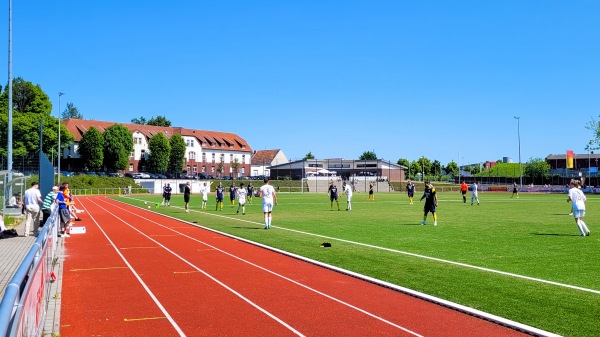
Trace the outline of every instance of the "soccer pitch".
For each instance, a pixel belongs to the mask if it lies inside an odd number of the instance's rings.
[[[194,194],[191,199],[192,213],[183,213],[183,196],[173,196],[170,207],[151,208],[152,210],[224,232],[356,272],[565,336],[600,336],[600,196],[588,195],[586,222],[591,232],[590,237],[580,237],[572,216],[566,194],[542,195],[520,193],[520,199],[512,199],[511,194],[479,193],[480,205],[470,206],[470,193],[465,205],[459,193],[438,193],[438,226],[434,227],[431,213],[425,226],[421,225],[424,205],[418,201],[421,195],[417,192],[413,205],[409,205],[407,195],[398,193],[376,194],[376,201],[367,201],[367,194],[353,194],[353,211],[345,211],[345,196],[340,197],[340,212],[334,202],[332,211],[327,194],[280,193],[273,214],[272,230],[264,230],[260,198],[254,197],[254,204],[246,206],[246,215],[236,214],[237,204],[233,208],[226,196],[223,211],[215,211],[214,196],[210,196],[208,210],[200,209],[200,196]],[[160,202],[160,196],[134,196],[117,199],[142,207],[145,201]],[[322,242],[331,242],[332,248],[319,247]]]

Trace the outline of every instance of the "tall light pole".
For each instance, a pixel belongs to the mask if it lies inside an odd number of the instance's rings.
[[[522,169],[521,156],[520,137],[520,118],[519,116],[515,116],[513,117],[517,120],[518,132],[518,144],[519,168],[520,170],[519,173],[520,186],[522,189]]]
[[[421,157],[422,174],[422,181],[425,181],[424,168],[424,156]]]
[[[58,179],[58,183],[56,184],[60,185],[60,178],[61,172],[60,167],[61,149],[61,145],[60,138],[61,140],[60,134],[61,136],[61,123],[60,108],[60,104],[61,96],[65,94],[61,92],[59,92],[58,109],[58,149],[57,160],[58,169],[57,167]]]

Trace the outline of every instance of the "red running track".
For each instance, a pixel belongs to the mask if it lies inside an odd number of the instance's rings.
[[[367,282],[151,212],[98,196],[78,198],[78,204],[86,210],[85,222],[87,233],[66,238],[61,311],[60,336],[342,336],[524,336],[520,332]]]

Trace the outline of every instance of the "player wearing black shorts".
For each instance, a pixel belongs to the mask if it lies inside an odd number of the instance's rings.
[[[330,184],[328,191],[328,193],[330,197],[330,207],[332,210],[334,200],[335,200],[339,212],[340,208],[338,197],[338,191],[336,185],[332,184]]]
[[[438,203],[437,201],[437,197],[435,189],[428,180],[425,184],[425,188],[424,193],[420,200],[421,201],[425,199],[424,211],[424,215],[422,225],[426,225],[426,221],[428,213],[431,212],[433,216],[434,222],[434,226],[437,226],[437,221],[436,208]]]
[[[189,213],[189,204],[191,192],[190,186],[190,182],[187,182],[184,188],[184,193],[185,211],[187,213]]]
[[[170,202],[172,190],[172,188],[168,182],[164,190],[165,195],[164,196],[165,200],[165,204],[166,206],[170,206]]]

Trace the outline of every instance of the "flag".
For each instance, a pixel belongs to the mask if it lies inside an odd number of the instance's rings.
[[[566,161],[566,167],[570,169],[571,169],[575,166],[573,165],[574,159],[574,154],[573,150],[567,150]]]

